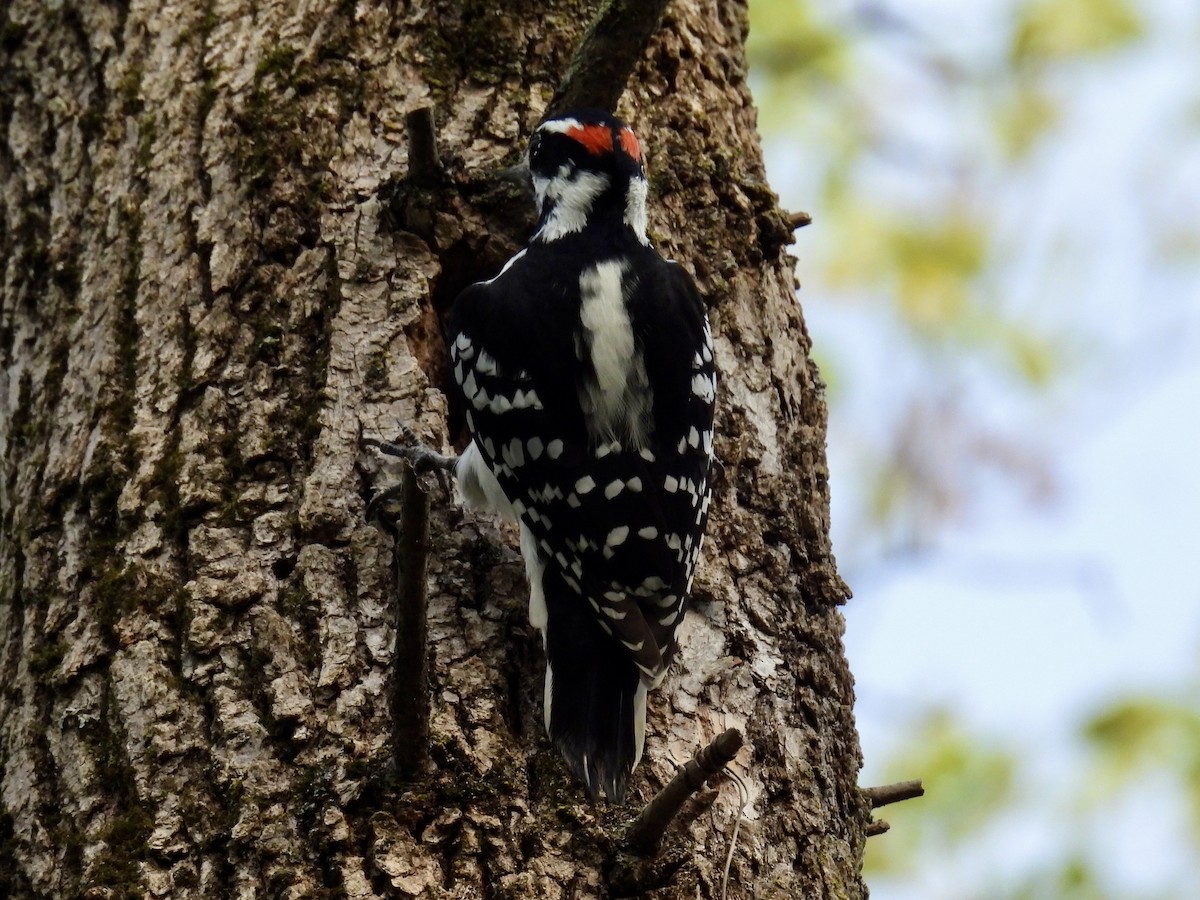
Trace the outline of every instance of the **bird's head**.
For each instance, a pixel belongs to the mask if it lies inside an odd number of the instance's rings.
[[[567,112],[544,120],[534,132],[529,145],[528,162],[538,207],[539,227],[535,239],[550,241],[592,227],[628,227],[644,244],[646,223],[645,202],[647,186],[640,144],[631,129],[615,116],[601,110],[585,109]]]

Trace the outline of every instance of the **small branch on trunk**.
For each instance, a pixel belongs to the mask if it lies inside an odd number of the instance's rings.
[[[436,184],[443,176],[443,168],[437,149],[436,127],[432,107],[425,106],[410,111],[405,118],[408,135],[408,177],[413,184],[422,185]]]
[[[669,0],[610,0],[602,5],[575,52],[564,78],[548,106],[546,116],[581,107],[591,107],[614,111],[634,68],[641,59],[650,40],[657,30]]]
[[[743,746],[743,737],[737,729],[728,729],[700,751],[676,773],[672,779],[643,809],[629,828],[624,843],[634,853],[647,856],[655,851],[664,834],[686,800],[700,788],[711,777],[721,772]]]
[[[429,495],[421,485],[420,473],[434,471],[448,502],[451,497],[447,473],[453,473],[458,457],[444,455],[425,445],[409,425],[400,423],[401,436],[396,443],[369,437],[360,437],[360,445],[406,461],[399,483],[375,495],[367,505],[366,515],[369,520],[388,503],[399,497],[399,519],[387,525],[393,534],[396,570],[393,595],[397,609],[397,626],[392,691],[394,757],[398,774],[403,778],[417,776],[428,757],[429,731],[429,684],[427,641],[427,560],[429,545]]]
[[[861,789],[861,793],[874,809],[890,804],[919,797],[924,795],[924,789],[920,780],[909,780],[887,785]],[[867,824],[865,833],[867,837],[882,835],[891,829],[889,823],[883,820],[874,820]]]
[[[404,469],[400,500],[400,517],[395,534],[396,572],[395,594],[398,608],[396,642],[392,689],[394,757],[399,775],[403,778],[416,776],[428,756],[429,734],[429,704],[427,636],[427,558],[429,543],[429,497],[421,486],[419,476],[410,463]]]
[[[791,212],[786,214],[788,224],[793,231],[806,226],[812,223],[812,217],[809,213],[801,211]]]
[[[925,792],[921,780],[910,780],[887,785],[861,789],[862,795],[867,799],[873,809],[894,803],[923,796]]]

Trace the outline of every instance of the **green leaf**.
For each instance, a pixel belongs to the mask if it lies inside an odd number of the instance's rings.
[[[1017,160],[1025,156],[1042,136],[1058,123],[1060,116],[1059,106],[1040,85],[1029,79],[1018,79],[1017,88],[1011,92],[995,114],[995,130],[1002,150],[1010,160]]]
[[[1036,333],[1021,323],[1005,320],[997,320],[993,326],[1000,346],[1020,377],[1031,386],[1037,388],[1049,388],[1066,367],[1066,356],[1061,343]]]
[[[1015,65],[1038,64],[1112,52],[1126,47],[1144,35],[1144,25],[1134,6],[1127,0],[1033,0],[1018,12],[1010,54]]]
[[[899,308],[905,319],[919,331],[929,334],[944,333],[962,321],[968,310],[975,279],[979,274],[986,257],[987,243],[981,224],[951,210],[942,221],[927,223],[906,221],[895,225],[889,239],[892,263],[899,279]]]
[[[813,4],[804,0],[755,0],[749,5],[750,31],[746,46],[751,67],[771,78],[780,78],[800,74],[837,79],[846,73],[846,40],[842,34],[818,21],[814,13]]]
[[[1086,805],[1094,807],[1110,801],[1112,796],[1121,791],[1134,789],[1141,779],[1153,773],[1172,773],[1178,778],[1192,818],[1193,839],[1200,847],[1200,707],[1193,700],[1177,701],[1169,697],[1145,696],[1118,701],[1092,718],[1083,728],[1083,736],[1093,753],[1094,776],[1084,799]]]

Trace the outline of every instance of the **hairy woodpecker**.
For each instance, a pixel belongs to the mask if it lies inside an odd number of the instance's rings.
[[[532,136],[527,155],[539,216],[535,234],[493,279],[468,287],[455,302],[448,339],[454,381],[462,393],[472,442],[452,465],[466,503],[517,520],[530,587],[530,622],[541,632],[546,658],[544,717],[549,735],[593,799],[602,791],[611,802],[623,802],[627,780],[643,751],[647,690],[660,684],[672,659],[709,512],[715,383],[711,334],[703,303],[689,274],[657,253],[646,236],[646,179],[638,139],[621,121],[604,111],[578,110],[543,121]]]

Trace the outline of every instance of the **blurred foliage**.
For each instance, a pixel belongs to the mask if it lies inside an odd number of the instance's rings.
[[[931,339],[951,334],[965,326],[972,307],[972,284],[980,274],[987,250],[981,225],[962,210],[948,211],[929,222],[889,215],[887,211],[855,200],[836,200],[828,209],[835,218],[832,226],[856,238],[838,249],[829,261],[825,279],[834,288],[873,283],[889,292],[904,320],[920,336]]]
[[[878,814],[893,826],[886,836],[869,840],[865,871],[868,878],[883,873],[894,875],[910,873],[928,857],[930,849],[942,856],[955,847],[978,839],[979,833],[1014,801],[1014,778],[1020,759],[1015,751],[998,743],[988,743],[969,733],[949,710],[933,710],[906,729],[907,744],[887,763],[885,781],[889,783],[909,779],[919,772],[925,791],[925,796],[881,809]]]
[[[1144,26],[1134,4],[1128,0],[1037,0],[1017,8],[1011,52],[1012,63],[1017,66],[1074,60],[1080,57],[1122,49],[1143,36]]]
[[[1010,297],[1014,247],[998,217],[1007,186],[1027,176],[1026,165],[1060,133],[1071,95],[1062,74],[1139,47],[1149,32],[1136,0],[991,0],[996,16],[964,47],[936,20],[937,10],[875,0],[751,0],[748,51],[761,126],[770,140],[789,135],[815,224],[801,235],[806,302],[870,305],[905,331],[896,358],[911,357],[930,371],[925,394],[888,407],[892,441],[863,436],[875,451],[857,482],[877,491],[857,501],[858,531],[869,529],[901,537],[896,553],[919,548],[945,522],[935,516],[966,513],[969,505],[941,501],[960,489],[904,468],[895,447],[924,409],[965,393],[958,382],[990,366],[992,379],[1019,393],[1048,395],[1082,356],[1087,337],[1044,315],[1029,316],[1026,299]],[[955,421],[976,436],[925,435],[928,451],[947,443],[969,452],[999,442],[981,411]],[[836,346],[817,346],[822,369],[833,374],[829,395],[835,410],[843,391],[856,391]],[[1047,467],[1028,452],[1027,437],[1013,432],[1003,458],[1032,460],[1030,471],[1003,474],[1040,489]],[[1189,246],[1190,219],[1160,238],[1163,251]],[[982,474],[994,467],[996,454],[977,456],[973,466]]]
[[[968,467],[987,467],[1048,494],[1050,475],[1031,434],[1000,431],[974,403],[970,382],[984,368],[991,380],[1036,398],[1051,398],[1087,352],[1086,299],[1070,295],[1091,249],[1063,233],[1041,232],[1036,274],[1013,289],[1023,231],[1037,232],[1037,210],[1023,210],[1015,226],[998,212],[1072,126],[1079,85],[1162,39],[1162,22],[1142,0],[988,0],[979,19],[976,5],[887,3],[876,0],[751,0],[748,51],[761,128],[770,142],[788,141],[789,176],[805,191],[799,202],[815,219],[800,235],[804,306],[832,305],[876,320],[879,345],[854,341],[852,354],[869,347],[886,358],[887,376],[898,382],[908,370],[913,389],[862,408],[859,366],[835,340],[819,339],[814,349],[827,380],[834,426],[843,407],[861,403],[839,453],[855,467],[833,490],[842,497],[852,483],[862,523],[838,554],[844,565],[849,547],[889,545],[898,553],[919,548],[923,520],[938,525],[962,513],[972,489]],[[1004,900],[1200,897],[1200,674],[1187,690],[1123,697],[1096,711],[1075,734],[1076,766],[1065,783],[1045,784],[1040,750],[972,729],[946,709],[928,712],[902,730],[905,745],[888,760],[884,780],[924,779],[927,796],[878,811],[893,829],[868,843],[867,872],[870,884],[898,888],[902,897]],[[1119,807],[1162,781],[1191,833],[1177,836],[1192,857],[1176,881],[1141,894],[1112,886],[1102,829],[1120,818]],[[1200,129],[1199,92],[1144,156],[1137,201],[1145,205],[1146,239],[1161,264],[1200,258],[1200,228],[1186,193],[1175,189]],[[1036,859],[1009,860],[999,848],[1025,827],[1042,827],[1046,839]],[[954,24],[969,21],[972,40],[960,41]],[[1056,317],[1038,314],[1053,303],[1064,307]]]
[[[1092,807],[1105,803],[1114,795],[1129,789],[1147,775],[1169,772],[1177,777],[1179,792],[1189,811],[1193,841],[1200,852],[1200,706],[1196,699],[1199,694],[1194,685],[1182,697],[1169,697],[1149,695],[1120,700],[1095,715],[1085,726],[1084,736],[1088,744],[1094,772],[1087,804]]]
[[[845,36],[816,17],[816,5],[805,0],[758,0],[752,9],[753,23],[748,48],[756,71],[775,83],[794,75],[802,75],[815,81],[841,81],[847,77],[847,46]]]
[[[1114,897],[1112,890],[1103,885],[1097,876],[1093,862],[1083,855],[1071,852],[1058,866],[1031,874],[1010,889],[1000,889],[1005,893],[996,895],[1018,900],[1095,900]]]
[[[939,165],[956,173],[950,183],[930,172],[928,194],[917,200],[895,200],[862,175],[862,168],[880,159],[912,155],[912,177],[922,178],[921,139],[901,134],[893,105],[895,90],[882,78],[897,75],[896,69],[866,64],[865,58],[891,46],[894,56],[930,77],[952,112],[958,93],[969,92],[993,135],[996,150],[1011,161],[1027,154],[1061,122],[1050,66],[1132,46],[1144,33],[1143,24],[1130,0],[1032,0],[1014,5],[1007,54],[975,66],[955,59],[912,24],[877,3],[841,4],[828,0],[752,0],[748,52],[764,129],[770,134],[785,131],[804,143],[807,164],[821,171],[819,227],[835,232],[834,255],[824,262],[823,280],[836,288],[884,287],[908,325],[925,337],[975,341],[996,338],[998,349],[1011,353],[1015,371],[1041,386],[1054,369],[1044,337],[1020,334],[1027,326],[1005,318],[983,274],[1000,261],[990,236],[985,201],[999,173],[983,165],[989,149],[970,139],[949,151],[958,156]]]
[[[1038,748],[1016,746],[1010,739],[970,729],[949,710],[932,710],[904,728],[905,743],[885,765],[884,780],[895,781],[921,776],[926,796],[877,811],[893,827],[884,835],[869,840],[865,871],[870,884],[914,887],[925,896],[959,900],[981,896],[993,900],[1106,900],[1121,897],[1161,900],[1193,897],[1190,884],[1118,887],[1109,883],[1104,846],[1096,840],[1096,829],[1111,820],[1124,801],[1146,789],[1148,779],[1166,780],[1164,793],[1176,799],[1194,827],[1190,835],[1179,835],[1191,848],[1193,870],[1180,876],[1180,882],[1200,878],[1200,855],[1200,696],[1192,685],[1177,696],[1144,695],[1120,698],[1078,725],[1075,737],[1078,763],[1066,783],[1047,785],[1037,769]],[[1045,847],[1041,859],[1003,858],[1000,866],[978,853],[979,847],[1012,845],[1015,837],[1028,828],[1048,828],[1058,841]],[[946,890],[947,873],[959,873],[964,867],[976,869],[974,876],[963,874]],[[1045,822],[1027,821],[1034,807]]]
[[[1035,147],[1039,137],[1059,123],[1060,112],[1053,98],[1033,79],[1019,77],[1014,80],[1012,87],[997,104],[994,127],[1000,147],[1007,158],[1014,161],[1026,155]]]

